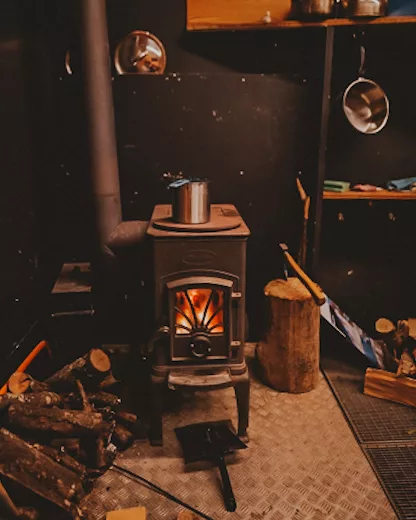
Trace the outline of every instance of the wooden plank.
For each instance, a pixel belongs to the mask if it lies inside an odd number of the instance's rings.
[[[208,0],[187,0],[187,30],[196,30],[233,28],[255,27],[280,23],[283,20],[288,17],[291,6],[290,0]],[[270,19],[270,23],[266,22]]]
[[[344,18],[330,18],[320,21],[304,21],[288,19],[291,7],[291,3],[286,0],[278,1],[270,0],[187,0],[187,29],[191,31],[200,30],[243,30],[267,28],[285,28],[320,27],[331,27],[401,24],[416,23],[416,16],[409,16],[370,18],[358,18],[354,19]]]
[[[416,379],[405,377],[398,377],[396,374],[382,370],[369,368],[366,371],[364,387],[364,394],[375,397],[407,405],[416,407]]]
[[[376,190],[378,191],[365,192],[353,191],[349,191],[340,193],[327,191],[324,191],[323,196],[324,200],[416,200],[416,192],[408,191],[399,192],[386,190]]]
[[[135,507],[133,508],[113,511],[106,514],[106,520],[146,520],[147,516],[146,515],[146,511],[145,507]]]

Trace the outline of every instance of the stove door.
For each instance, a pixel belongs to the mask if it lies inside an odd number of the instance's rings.
[[[233,282],[227,279],[205,276],[196,276],[167,282],[169,297],[169,307],[171,338],[170,347],[172,361],[186,361],[199,362],[219,360],[227,360],[230,356],[230,347],[232,339],[232,320],[231,307]]]

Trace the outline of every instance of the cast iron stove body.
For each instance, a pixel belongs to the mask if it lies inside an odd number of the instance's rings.
[[[250,231],[233,205],[211,205],[211,221],[205,224],[195,225],[174,224],[171,218],[171,205],[159,205],[155,207],[148,230],[153,242],[153,255],[155,294],[155,311],[160,333],[154,346],[153,383],[168,381],[173,386],[176,377],[183,375],[207,375],[205,386],[210,390],[214,386],[208,376],[216,376],[216,381],[223,381],[222,386],[234,386],[241,381],[234,378],[248,378],[244,355],[246,268],[246,246]],[[229,375],[224,379],[218,378],[219,372]],[[193,387],[202,386],[194,380]]]

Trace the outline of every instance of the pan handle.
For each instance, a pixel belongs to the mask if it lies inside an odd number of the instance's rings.
[[[227,512],[234,512],[237,506],[236,502],[232,488],[231,483],[226,465],[225,460],[223,456],[219,456],[217,462],[218,468],[219,468],[222,480],[224,501]]]

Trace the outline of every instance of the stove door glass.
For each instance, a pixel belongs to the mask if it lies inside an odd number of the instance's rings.
[[[193,334],[197,332],[201,332],[209,334],[224,334],[224,291],[219,289],[205,288],[192,288],[182,291],[175,292],[175,330],[177,335],[182,335]]]

